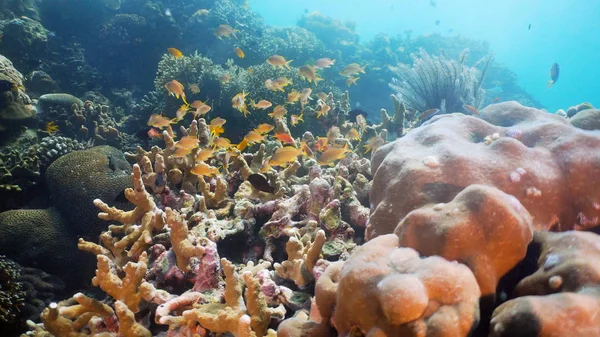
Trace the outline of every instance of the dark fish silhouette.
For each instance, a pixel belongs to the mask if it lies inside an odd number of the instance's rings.
[[[273,194],[275,192],[274,187],[272,187],[269,183],[267,178],[263,175],[259,173],[255,173],[250,175],[249,175],[247,180],[250,182],[253,187],[260,191],[269,193]]]
[[[531,24],[528,25],[528,30],[532,29],[531,28]]]
[[[550,73],[551,80],[549,81],[548,82],[548,88],[549,88],[558,80],[560,68],[558,64],[559,63],[554,63],[551,68]]]
[[[363,115],[364,118],[368,117],[368,113],[365,111],[359,108],[358,108],[351,110],[348,114],[348,115],[352,121],[356,120],[356,116],[359,115]]]
[[[439,26],[440,22],[440,20],[436,20],[435,22],[436,26]]]
[[[419,122],[423,122],[429,119],[439,113],[442,110],[435,108],[431,109],[429,109],[421,113],[421,114],[419,117]]]

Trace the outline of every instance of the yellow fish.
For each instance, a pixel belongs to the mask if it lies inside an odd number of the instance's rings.
[[[299,115],[292,114],[290,118],[292,127],[293,126],[296,126],[299,122],[300,121],[304,122],[303,118],[303,114]]]
[[[260,100],[260,101],[256,103],[253,101],[251,101],[253,108],[263,109],[263,110],[268,108],[272,106],[272,103],[266,100]]]
[[[284,88],[288,85],[293,83],[292,81],[285,77],[281,77],[277,79],[276,78],[275,82],[279,87]]]
[[[298,70],[298,72],[302,77],[310,82],[314,82],[315,85],[317,85],[319,81],[320,81],[324,80],[316,75],[316,70],[313,66],[307,65],[303,65],[305,66],[301,66]]]
[[[310,147],[305,141],[302,141],[300,142],[303,155],[309,158],[314,158],[314,153]]]
[[[48,132],[48,133],[52,134],[56,133],[59,129],[58,125],[54,122],[52,121],[45,123],[44,131]]]
[[[333,165],[334,162],[345,157],[347,153],[352,151],[348,147],[348,143],[346,143],[343,148],[335,147],[329,149],[322,153],[317,162],[320,165]]]
[[[186,100],[186,97],[184,91],[184,86],[180,82],[176,80],[173,80],[165,84],[165,88],[168,90],[169,94],[174,96],[178,99],[181,97],[184,102],[184,103],[188,104]]]
[[[314,64],[313,63],[314,68],[319,69],[328,68],[335,64],[335,59],[325,58],[321,58],[317,60],[316,60]]]
[[[271,79],[267,79],[264,83],[266,88],[271,91],[284,91],[284,89]]]
[[[296,160],[298,156],[302,154],[302,150],[289,146],[285,146],[287,147],[278,148],[271,157],[269,164],[271,166],[280,166]]]
[[[231,141],[227,138],[219,137],[213,140],[213,145],[217,148],[227,148],[231,147]]]
[[[346,139],[347,138],[351,140],[359,140],[361,139],[361,135],[359,131],[355,128],[351,128],[346,135]]]
[[[182,148],[193,149],[197,147],[199,143],[199,139],[197,137],[191,136],[184,136],[174,145],[178,148]]]
[[[219,174],[219,172],[218,168],[214,167],[211,166],[203,162],[201,162],[189,171],[191,172],[191,173],[198,176],[203,176],[207,175],[210,176],[214,175]]]
[[[225,37],[229,38],[230,35],[234,35],[232,36],[237,39],[237,37],[235,34],[238,30],[233,29],[232,27],[226,24],[222,24],[217,27],[217,28],[214,33],[215,36],[220,39],[223,37]]]
[[[271,56],[265,61],[269,64],[276,68],[286,68],[289,70],[291,69],[289,65],[293,60],[286,61],[286,60],[283,56],[277,55],[276,54]]]
[[[279,105],[274,108],[273,112],[267,115],[273,118],[277,118],[282,117],[287,113],[287,109],[283,106],[281,105]]]
[[[295,90],[292,90],[292,91],[288,93],[286,101],[287,104],[293,104],[299,100],[301,93]]]
[[[250,113],[245,102],[245,100],[246,96],[250,93],[245,93],[243,89],[242,93],[239,93],[233,97],[232,102],[232,107],[243,113],[245,118],[246,118],[248,113]]]
[[[157,114],[152,114],[149,119],[147,123],[147,125],[157,128],[162,129],[170,125],[170,124],[174,124],[177,123],[177,119],[170,119],[161,115]]]
[[[194,84],[189,84],[189,88],[192,93],[195,94],[199,93],[200,92],[200,88],[198,84],[196,83],[192,83]]]
[[[196,158],[196,161],[205,161],[209,159],[213,156],[214,150],[210,148],[202,148],[204,149],[200,150]]]
[[[183,119],[187,113],[189,109],[189,105],[185,104],[183,105],[181,105],[179,109],[176,112],[176,118],[179,120]]]
[[[321,116],[328,115],[326,114],[330,111],[331,107],[324,103],[320,105],[320,110],[317,111],[317,118],[320,118]]]
[[[243,59],[245,57],[245,53],[238,47],[235,47],[234,50],[235,54],[240,58]]]
[[[175,152],[174,151],[173,157],[178,158],[182,158],[188,155],[193,150],[192,148],[178,147]]]
[[[168,53],[174,57],[178,59],[183,57],[183,55],[181,51],[175,48],[168,48]]]
[[[351,86],[352,84],[357,85],[356,81],[360,78],[358,77],[349,76],[346,80],[345,82],[347,86]]]
[[[360,114],[356,116],[356,121],[360,129],[364,131],[366,130],[367,124],[366,118],[361,114]]]
[[[308,88],[304,88],[300,96],[300,101],[303,105],[307,103],[308,103],[309,100],[313,100],[312,99],[310,96],[311,92],[312,94],[312,89]]]
[[[263,134],[267,133],[273,130],[275,126],[265,123],[262,124],[260,124],[254,131],[259,132],[257,133]]]
[[[223,133],[224,131],[223,125],[226,123],[226,120],[222,118],[218,117],[217,117],[212,120],[211,121],[209,127],[211,134],[217,136]]]
[[[248,139],[244,138],[237,146],[237,148],[239,151],[243,151],[248,145],[249,143]],[[227,157],[226,160],[227,164],[229,161],[229,160]],[[229,151],[228,154],[229,156]],[[228,164],[227,165],[228,167]]]
[[[384,139],[379,136],[374,136],[376,137],[372,137],[369,141],[368,144],[364,145],[365,150],[366,148],[365,154],[369,152],[370,151],[374,151],[385,143]]]
[[[246,139],[251,143],[259,143],[265,141],[265,138],[259,132],[255,131],[249,131],[245,138]]]
[[[367,65],[366,63],[365,66],[361,67],[360,65],[356,63],[352,63],[352,64],[347,65],[339,74],[343,76],[348,77],[356,74],[361,73],[365,74],[365,69]]]

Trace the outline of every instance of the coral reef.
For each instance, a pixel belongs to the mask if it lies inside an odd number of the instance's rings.
[[[21,283],[18,282],[20,271],[17,264],[8,259],[4,256],[0,255],[0,327],[5,326],[4,330],[8,324],[13,323],[19,315],[19,309],[23,304],[26,294]]]
[[[41,23],[31,18],[22,16],[8,21],[2,24],[3,37],[0,46],[0,53],[9,58],[14,60],[16,67],[27,73],[35,69],[40,63],[40,56],[46,52],[48,43],[48,31],[43,27]]]
[[[14,130],[10,129],[14,127],[13,123],[29,119],[35,116],[36,110],[32,105],[32,101],[22,89],[24,79],[22,74],[14,67],[12,62],[4,56],[0,54],[0,80],[10,82],[14,87],[14,89],[0,92],[0,130],[4,136],[0,140],[4,140],[7,134],[11,134]]]
[[[443,56],[432,56],[422,49],[416,54],[412,54],[413,64],[412,68],[401,63],[395,70],[396,76],[390,84],[391,88],[397,91],[399,99],[411,109],[422,112],[431,109],[439,109],[442,113],[463,111],[463,105],[471,105],[477,108],[481,105],[485,95],[485,91],[482,87],[483,80],[491,57],[483,58],[470,67],[465,64],[468,56],[468,50],[464,50],[457,60],[450,60]],[[482,63],[481,71],[476,68]]]

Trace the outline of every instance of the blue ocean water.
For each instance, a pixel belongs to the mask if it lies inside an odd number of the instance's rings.
[[[325,15],[344,22],[353,21],[362,42],[366,42],[382,31],[392,36],[410,29],[417,35],[439,33],[446,36],[461,35],[468,38],[488,41],[496,62],[502,63],[517,74],[520,86],[535,97],[551,112],[587,101],[596,106],[600,105],[600,19],[600,1],[591,0],[431,0],[291,0],[249,0],[251,7],[263,16],[267,24],[278,26],[294,26],[303,13],[317,11]],[[556,84],[547,89],[550,68],[556,61],[560,66],[560,77]]]

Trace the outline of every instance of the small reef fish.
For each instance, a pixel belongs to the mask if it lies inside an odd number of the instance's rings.
[[[189,84],[189,88],[192,93],[195,94],[200,93],[200,88],[198,84],[196,83],[191,83],[193,84]]]
[[[223,125],[226,123],[226,120],[222,118],[218,117],[217,117],[212,120],[211,121],[209,127],[211,134],[217,136],[223,133],[224,131]]]
[[[293,82],[286,77],[281,77],[277,79],[276,78],[275,82],[279,87],[284,88],[288,85],[291,84],[293,84]]]
[[[202,148],[204,149],[200,150],[196,158],[196,161],[205,161],[209,159],[213,156],[214,152],[214,150],[210,148]]]
[[[173,152],[173,157],[178,158],[182,158],[190,154],[193,149],[192,148],[178,147],[174,153]]]
[[[273,130],[274,128],[274,126],[266,123],[262,123],[264,124],[261,124],[253,130],[260,134],[264,134],[269,132]]]
[[[359,108],[358,108],[351,110],[348,114],[351,120],[356,119],[358,115],[362,115],[364,118],[368,117],[368,113],[365,111]]]
[[[245,137],[250,143],[259,143],[265,141],[265,138],[259,132],[255,131],[249,131]]]
[[[147,123],[148,126],[151,126],[160,129],[162,129],[172,124],[178,123],[176,119],[170,119],[164,116],[157,114],[152,114],[149,119]]]
[[[194,118],[197,118],[202,116],[208,113],[212,108],[212,107],[208,105],[204,102],[199,101],[195,101],[190,105],[196,109],[193,113],[194,114]]]
[[[277,149],[271,157],[269,161],[269,166],[279,166],[284,165],[288,163],[296,161],[297,157],[302,154],[302,150],[294,147],[288,146]]]
[[[385,143],[385,140],[379,136],[375,136],[370,139],[366,145],[364,145],[365,150],[365,154],[366,154],[370,151],[374,151]]]
[[[558,63],[554,63],[551,68],[550,73],[551,80],[549,81],[548,82],[548,88],[552,87],[553,83],[554,85],[558,79],[559,75],[560,68]]]
[[[332,143],[336,140],[335,139],[339,138],[340,134],[341,134],[340,129],[340,128],[336,126],[332,126],[328,131],[327,134],[327,138],[330,143]]]
[[[356,116],[356,121],[358,125],[361,130],[365,131],[367,127],[367,122],[365,116],[361,115],[363,114],[359,114],[357,115]]]
[[[357,85],[357,83],[356,83],[359,78],[359,77],[348,76],[345,82],[348,87],[350,87],[352,84]]]
[[[323,102],[324,103],[320,105],[320,110],[317,111],[317,118],[319,118],[322,116],[327,115],[327,114],[330,110],[332,108]]]
[[[316,60],[314,64],[313,63],[314,68],[319,69],[328,68],[335,64],[335,59],[325,58],[321,58],[317,60]]]
[[[362,68],[358,63],[354,63],[347,65],[339,74],[346,77],[347,77],[360,73],[366,74],[365,73],[365,69],[367,65],[366,63]]]
[[[152,127],[147,132],[148,137],[153,140],[154,139],[162,139],[162,133],[158,130]]]
[[[232,98],[232,107],[243,113],[245,118],[246,118],[248,113],[250,113],[245,102],[246,96],[250,93],[246,93],[245,91],[242,91],[242,93],[239,93]]]
[[[168,90],[169,94],[174,96],[178,99],[181,97],[184,102],[184,103],[188,104],[186,100],[183,83],[182,85],[178,80],[173,80],[165,84],[165,88]]]
[[[327,150],[328,148],[328,139],[325,137],[317,137],[317,141],[315,143],[315,149],[319,152],[323,152]]]
[[[276,68],[286,68],[289,70],[291,69],[289,65],[293,60],[286,61],[286,59],[282,56],[276,54],[271,56],[265,61],[269,64]]]
[[[272,106],[272,103],[266,100],[260,100],[259,102],[255,103],[255,102],[251,100],[251,106],[254,108],[263,109],[263,110],[268,108]]]
[[[305,141],[303,141],[300,143],[301,145],[300,149],[301,148],[303,155],[309,158],[314,158],[314,154],[312,150]]]
[[[213,140],[213,145],[217,148],[227,148],[231,147],[231,142],[228,138],[218,137],[217,138]]]
[[[347,153],[352,151],[348,147],[348,142],[342,148],[338,147],[333,147],[329,149],[322,153],[317,162],[320,165],[333,165],[335,161],[336,161],[345,157]]]
[[[305,65],[298,68],[298,72],[304,79],[308,80],[309,83],[313,81],[316,86],[318,82],[323,80],[322,78],[318,77],[316,73],[316,69],[312,66],[308,65]]]
[[[270,156],[264,159],[259,170],[261,173],[265,173],[271,170],[273,168],[270,166],[271,158]]]
[[[471,105],[463,105],[463,108],[467,111],[471,113],[472,115],[476,116],[480,115],[480,111],[475,107]]]
[[[346,139],[347,138],[351,140],[359,140],[361,139],[361,135],[359,131],[355,128],[351,128],[346,135]]]
[[[271,118],[276,118],[283,117],[288,111],[284,106],[280,105],[279,105],[274,108],[273,112],[268,114]]]
[[[44,131],[51,134],[55,134],[59,129],[58,125],[54,122],[52,121],[45,123]]]
[[[232,27],[226,24],[222,24],[217,27],[217,28],[214,33],[215,36],[220,39],[223,37],[225,37],[229,38],[230,35],[237,39],[237,37],[235,34],[238,30],[233,29]]]
[[[183,53],[179,50],[175,48],[168,48],[168,53],[174,57],[178,59],[183,57]]]
[[[191,173],[198,176],[210,176],[219,174],[219,172],[218,168],[214,167],[211,166],[203,162],[201,162],[189,171],[191,172]]]
[[[254,173],[249,175],[247,179],[254,188],[260,191],[272,194],[275,192],[275,189],[269,184],[268,179],[262,174],[258,173]]]
[[[176,119],[180,120],[184,118],[187,113],[189,109],[189,105],[185,104],[184,104],[180,106],[180,107],[176,112]]]
[[[247,138],[243,138],[241,142],[236,146],[237,150],[241,152],[242,151],[248,146],[249,142]],[[227,163],[230,161],[228,160],[230,159],[226,158]],[[229,151],[228,154],[229,155],[230,155]]]
[[[423,122],[429,119],[440,112],[442,110],[435,108],[431,108],[433,109],[429,109],[421,113],[418,120],[421,122]]]
[[[19,89],[24,90],[24,87],[11,82],[12,81],[6,80],[0,80],[0,92],[4,92],[9,91],[17,92]]]
[[[251,66],[247,68],[247,72],[249,73],[253,73],[253,67]]]
[[[492,102],[495,103],[499,102],[501,99],[500,97],[495,97],[497,98],[494,98]]]
[[[174,145],[178,148],[186,148],[193,149],[197,147],[199,143],[199,139],[197,137],[191,136],[184,136]]]
[[[225,74],[219,77],[220,84],[228,84],[231,80],[231,76],[229,74]]]
[[[234,50],[235,54],[240,58],[243,59],[245,57],[245,53],[243,52],[241,48],[237,47],[235,47]]]
[[[303,114],[299,115],[300,116],[293,114],[290,117],[290,121],[292,126],[296,126],[300,121],[304,122],[303,118]]]
[[[295,146],[295,141],[293,137],[290,134],[286,133],[279,133],[275,134],[274,138],[276,138],[280,141],[287,144],[294,144]]]
[[[327,94],[323,92],[319,92],[317,95],[318,98],[324,101],[326,101],[326,100],[328,96]]]
[[[293,104],[297,102],[300,98],[301,93],[295,90],[293,90],[287,94],[286,104]]]
[[[273,80],[272,79],[268,79],[264,82],[266,88],[271,91],[284,91],[284,89],[280,86]]]
[[[312,99],[310,96],[312,92],[312,89],[308,88],[304,88],[300,96],[300,101],[303,105],[307,103],[308,103],[309,100],[313,100]]]

